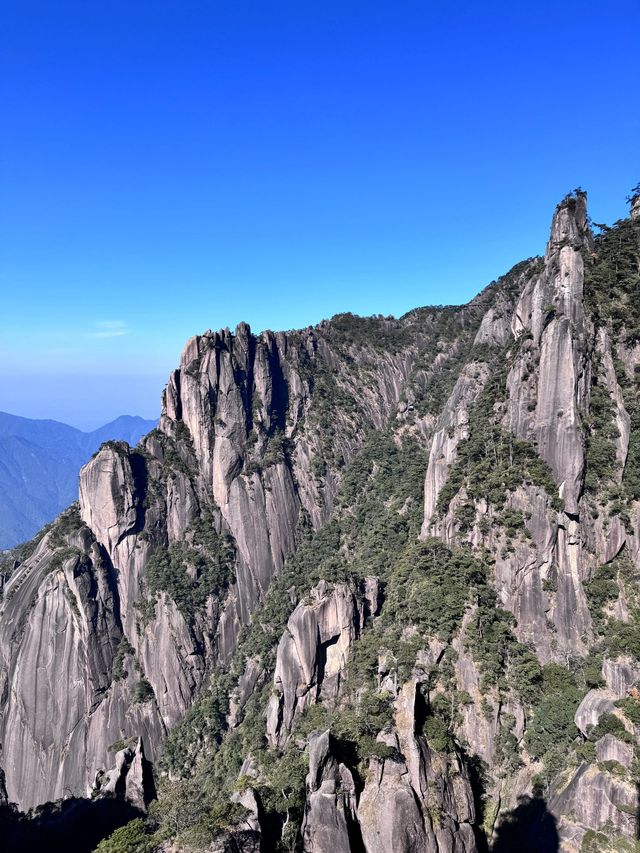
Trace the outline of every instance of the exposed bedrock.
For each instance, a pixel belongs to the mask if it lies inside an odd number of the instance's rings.
[[[421,851],[428,853],[473,853],[477,850],[474,832],[475,812],[472,791],[464,764],[456,752],[446,756],[431,749],[423,736],[418,734],[417,683],[413,679],[402,686],[396,700],[393,730],[379,734],[378,740],[392,749],[392,755],[387,758],[371,758],[365,784],[358,804],[358,817],[366,853],[387,853]]]
[[[335,853],[351,853],[351,838],[359,839],[360,833],[356,813],[357,808],[356,789],[353,775],[346,765],[335,757],[336,746],[329,730],[311,734],[308,745],[309,761],[309,771],[306,781],[306,803],[302,828],[303,846],[304,853],[324,853],[328,851]]]
[[[457,445],[469,436],[469,419],[473,406],[484,386],[489,375],[488,366],[483,363],[472,363],[464,368],[438,420],[429,455],[425,484],[425,502],[422,535],[427,537],[432,531],[431,523],[436,509],[438,496],[447,479],[451,467],[457,457]]]
[[[507,380],[509,402],[504,423],[518,438],[534,442],[541,456],[553,470],[567,514],[576,515],[581,494],[584,465],[584,442],[579,411],[587,409],[589,380],[586,352],[586,323],[583,299],[584,269],[582,250],[590,246],[592,239],[586,222],[586,195],[578,194],[560,204],[554,216],[542,272],[530,280],[520,298],[513,316],[512,329],[516,339],[529,333],[531,340],[514,363]]]
[[[378,735],[378,740],[389,749],[389,757],[370,759],[364,787],[355,779],[352,771],[340,757],[340,748],[329,731],[311,733],[309,740],[309,772],[306,782],[306,804],[302,830],[303,849],[309,853],[349,853],[364,850],[370,853],[477,853],[473,826],[475,817],[472,791],[464,764],[457,754],[445,756],[432,750],[422,736],[417,733],[419,725],[416,715],[416,681],[410,681],[403,686],[397,697],[393,728]]]
[[[166,751],[161,799],[179,786],[200,785],[198,805],[215,812],[233,802],[238,822],[207,841],[209,850],[258,850],[281,832],[309,853],[474,853],[484,832],[488,844],[523,799],[542,787],[565,852],[578,850],[588,829],[633,838],[639,666],[635,659],[640,533],[636,474],[640,344],[617,329],[635,303],[624,288],[597,314],[593,288],[611,249],[588,231],[585,196],[578,191],[557,207],[545,256],[522,263],[463,308],[417,309],[400,319],[344,316],[298,332],[252,334],[247,325],[190,338],[167,386],[160,425],[135,447],[108,441],[80,473],[79,509],[71,509],[5,566],[0,577],[0,739],[6,791],[0,778],[0,806],[13,801],[23,809],[64,797],[119,798],[141,812],[152,795],[147,763],[158,760],[166,735],[196,706]],[[336,729],[311,733],[308,742],[309,774],[299,768],[310,717]],[[441,559],[450,567],[453,593],[434,587]],[[276,577],[281,599],[260,609]],[[541,688],[539,697],[518,683],[522,672]],[[280,791],[280,772],[291,778],[292,794]],[[417,536],[440,538],[432,549],[414,541]],[[339,582],[317,581],[327,565]],[[193,756],[193,779],[179,776]],[[301,542],[305,552],[287,564]],[[217,790],[205,790],[209,771]],[[481,792],[487,807],[475,815]]]
[[[316,528],[326,520],[340,478],[331,458],[321,481],[313,469],[319,454],[328,452],[314,423],[313,402],[316,374],[326,372],[360,403],[356,414],[335,411],[331,453],[344,464],[361,446],[367,427],[381,427],[397,405],[419,349],[415,340],[389,354],[365,347],[352,349],[366,375],[333,350],[320,329],[255,336],[241,323],[234,336],[227,330],[190,339],[167,387],[160,430],[151,432],[135,450],[120,442],[108,442],[80,472],[80,514],[83,524],[53,543],[48,535],[14,573],[4,590],[1,625],[2,738],[10,798],[24,808],[69,794],[85,795],[99,769],[111,766],[110,746],[124,738],[142,737],[147,755],[153,761],[167,729],[175,725],[192,704],[217,661],[228,661],[236,648],[238,634],[268,590],[270,581],[296,546],[298,525],[307,517]],[[191,617],[166,591],[151,594],[145,572],[150,559],[173,545],[189,541],[191,526],[205,517],[215,535],[228,537],[233,544],[233,564],[229,586]]]
[[[85,796],[97,770],[110,762],[109,746],[125,734],[136,733],[152,744],[158,743],[165,729],[154,701],[132,704],[131,697],[138,676],[133,669],[126,678],[114,681],[112,661],[123,634],[115,614],[113,581],[98,547],[85,527],[69,538],[73,547],[56,558],[56,552],[48,548],[48,536],[13,576],[5,592],[0,626],[4,707],[2,718],[2,741],[9,798],[23,809],[68,795]]]
[[[272,746],[285,744],[295,720],[306,706],[319,700],[330,701],[337,697],[343,673],[352,644],[359,637],[367,618],[376,614],[378,603],[377,582],[373,577],[367,584],[364,598],[359,598],[356,589],[346,584],[337,584],[331,588],[323,580],[311,591],[309,603],[300,602],[291,616],[278,646],[274,682],[275,691],[270,700],[267,710],[267,738]]]

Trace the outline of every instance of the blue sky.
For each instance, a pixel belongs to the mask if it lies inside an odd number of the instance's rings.
[[[578,184],[588,190],[593,220],[609,222],[626,215],[625,195],[640,178],[640,89],[637,62],[640,4],[633,2],[494,3],[318,2],[88,2],[5,0],[0,45],[2,132],[0,143],[0,409],[32,417],[54,417],[89,429],[121,413],[156,416],[162,387],[189,335],[247,320],[254,329],[300,327],[341,311],[400,314],[418,305],[463,302],[516,261],[543,251],[553,206]]]

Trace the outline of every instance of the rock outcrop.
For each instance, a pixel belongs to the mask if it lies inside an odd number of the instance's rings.
[[[359,636],[367,619],[377,614],[377,582],[372,578],[365,588],[368,595],[359,601],[355,590],[344,584],[337,584],[331,590],[324,581],[311,590],[309,603],[301,602],[293,612],[278,646],[274,680],[275,692],[270,700],[267,712],[267,738],[272,745],[285,745],[294,721],[306,706],[319,700],[330,701],[337,698],[343,673],[351,646]]]
[[[329,731],[312,733],[309,742],[309,772],[306,783],[306,803],[302,833],[304,850],[310,853],[322,853],[329,850],[341,853],[364,849],[369,853],[445,853],[477,853],[474,831],[475,810],[471,786],[461,758],[457,755],[446,757],[432,750],[424,738],[416,733],[416,681],[405,683],[397,698],[393,729],[381,733],[378,739],[389,754],[386,758],[370,758],[364,787],[360,790],[349,767],[338,758],[338,748]]]
[[[515,337],[530,335],[531,347],[515,363],[508,377],[509,403],[505,421],[517,438],[534,441],[541,456],[550,466],[556,478],[566,511],[571,516],[578,515],[584,468],[584,440],[579,412],[586,408],[589,376],[585,342],[586,330],[583,298],[584,270],[582,251],[591,247],[591,238],[586,219],[586,194],[578,193],[559,204],[554,217],[543,270],[540,275],[531,280],[523,292],[514,313],[512,327]],[[533,372],[529,366],[532,360],[536,363]]]
[[[2,739],[10,756],[6,767],[9,796],[24,809],[70,793],[86,794],[98,769],[108,765],[109,747],[120,739],[141,736],[152,762],[166,731],[177,723],[196,698],[212,667],[231,658],[240,632],[295,546],[298,527],[306,519],[319,526],[326,519],[336,488],[338,472],[325,462],[321,482],[312,471],[318,457],[332,453],[344,463],[357,449],[368,427],[381,425],[395,407],[418,351],[416,341],[380,360],[373,349],[360,352],[368,367],[366,380],[335,352],[320,330],[255,337],[244,323],[235,332],[208,333],[189,341],[166,389],[160,429],[150,433],[134,451],[123,442],[108,442],[80,472],[80,522],[74,520],[74,532],[44,536],[34,553],[13,572],[5,588],[1,615],[3,708]],[[192,615],[190,601],[175,602],[170,590],[151,590],[147,573],[151,560],[186,540],[210,560],[203,537],[225,538],[233,543],[226,589],[212,589],[205,606]],[[330,436],[310,429],[298,435],[300,423],[316,420],[313,402],[319,374],[329,373],[361,402],[356,414],[337,412]],[[189,566],[188,557],[181,571],[197,582],[199,568]],[[143,681],[150,689],[143,703],[136,699],[137,685]],[[125,663],[127,678],[113,678],[113,669]],[[191,531],[196,523],[209,529],[196,538]],[[38,641],[43,634],[56,639],[50,646]],[[396,322],[398,337],[405,328]]]
[[[486,363],[472,363],[464,368],[446,404],[437,424],[437,428],[432,441],[425,482],[424,519],[422,531],[423,536],[428,536],[431,531],[431,524],[436,508],[438,496],[447,479],[450,468],[456,457],[458,443],[468,437],[469,418],[471,410],[488,377],[489,372]]]
[[[559,823],[561,836],[568,840],[565,849],[579,849],[579,844],[587,829],[596,830],[605,828],[625,838],[633,838],[635,831],[635,811],[637,803],[636,784],[599,769],[597,765],[584,764],[576,773],[567,787],[548,804],[551,812],[560,815]]]
[[[445,756],[434,751],[423,736],[417,735],[417,683],[413,680],[406,683],[400,691],[396,700],[393,731],[382,733],[378,739],[390,749],[389,758],[370,758],[367,778],[357,809],[366,853],[400,851],[404,853],[419,851],[426,853],[474,853],[477,849],[474,833],[475,811],[472,789],[463,763],[458,755]]]
[[[640,665],[629,658],[614,660],[605,657],[602,667],[602,676],[605,684],[602,688],[592,689],[585,695],[575,714],[575,722],[578,729],[586,736],[592,728],[596,726],[603,715],[616,712],[616,703],[625,698],[629,693],[640,681]]]
[[[425,518],[422,535],[438,535],[451,545],[465,539],[476,546],[489,547],[495,555],[495,582],[504,605],[517,618],[517,633],[522,642],[533,643],[542,661],[585,653],[591,634],[591,621],[583,585],[594,569],[595,555],[585,546],[594,536],[584,496],[585,449],[586,441],[583,423],[588,412],[593,352],[600,352],[609,389],[616,406],[617,448],[621,476],[628,445],[628,415],[613,371],[610,346],[604,329],[596,337],[585,308],[583,256],[592,250],[593,240],[587,224],[585,194],[579,193],[566,198],[556,209],[544,260],[524,282],[511,317],[512,344],[505,356],[507,371],[503,398],[495,397],[495,416],[503,429],[533,449],[549,466],[556,485],[543,489],[528,480],[507,495],[509,510],[523,515],[525,535],[516,539],[500,530],[500,522],[486,502],[475,503],[476,517],[468,536],[461,536],[456,512],[465,499],[464,489],[453,500],[444,516],[435,513],[437,497],[456,458],[456,446],[468,436],[468,425],[474,418],[473,400],[478,396],[471,389],[471,406],[459,400],[462,377],[441,414],[442,428],[434,435],[425,485]],[[601,538],[604,559],[611,559],[624,545],[624,535],[614,519],[610,530]],[[453,425],[462,419],[463,431]],[[563,509],[558,513],[555,503],[558,499]]]
[[[2,721],[2,737],[9,798],[24,808],[67,795],[85,796],[98,768],[107,762],[109,746],[125,734],[136,733],[157,745],[165,730],[154,701],[130,704],[136,672],[119,681],[113,679],[113,661],[123,636],[116,615],[113,580],[97,543],[85,527],[68,536],[68,547],[58,552],[51,547],[51,534],[45,536],[30,558],[13,574],[5,590],[0,629],[3,661],[1,693],[6,696]]]
[[[313,733],[309,740],[309,773],[306,780],[306,788],[307,792],[304,819],[302,827],[303,849],[306,853],[323,853],[328,850],[337,853],[348,853],[352,848],[350,839],[359,837],[359,830],[356,814],[357,807],[355,782],[351,771],[334,756],[335,747],[330,731]]]
[[[100,770],[96,775],[92,793],[92,797],[119,796],[140,812],[145,812],[148,804],[154,797],[154,788],[150,769],[144,755],[143,740],[139,738],[135,743],[124,747],[115,754],[115,766],[108,771]]]

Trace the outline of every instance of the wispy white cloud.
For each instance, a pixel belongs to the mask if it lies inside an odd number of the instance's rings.
[[[111,338],[124,336],[130,333],[130,329],[124,321],[99,321],[94,324],[95,328],[93,330],[84,333],[85,337],[96,338]]]

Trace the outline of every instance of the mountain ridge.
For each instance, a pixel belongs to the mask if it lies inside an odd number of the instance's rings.
[[[640,191],[632,197],[632,217],[593,234],[582,190],[557,205],[545,256],[521,262],[465,306],[416,309],[400,319],[343,315],[304,330],[253,335],[247,325],[191,337],[165,389],[160,424],[135,447],[108,441],[81,472],[79,502],[32,546],[6,584],[0,611],[2,738],[7,797],[24,809],[65,795],[102,801],[116,793],[147,817],[118,831],[104,851],[129,837],[142,849],[274,850],[454,853],[516,849],[608,851],[635,844],[636,774],[640,711],[640,500],[635,469],[640,411],[640,325],[635,308],[640,287]],[[146,761],[154,767],[158,797],[143,783]],[[33,674],[47,667],[48,684],[34,690]]]

